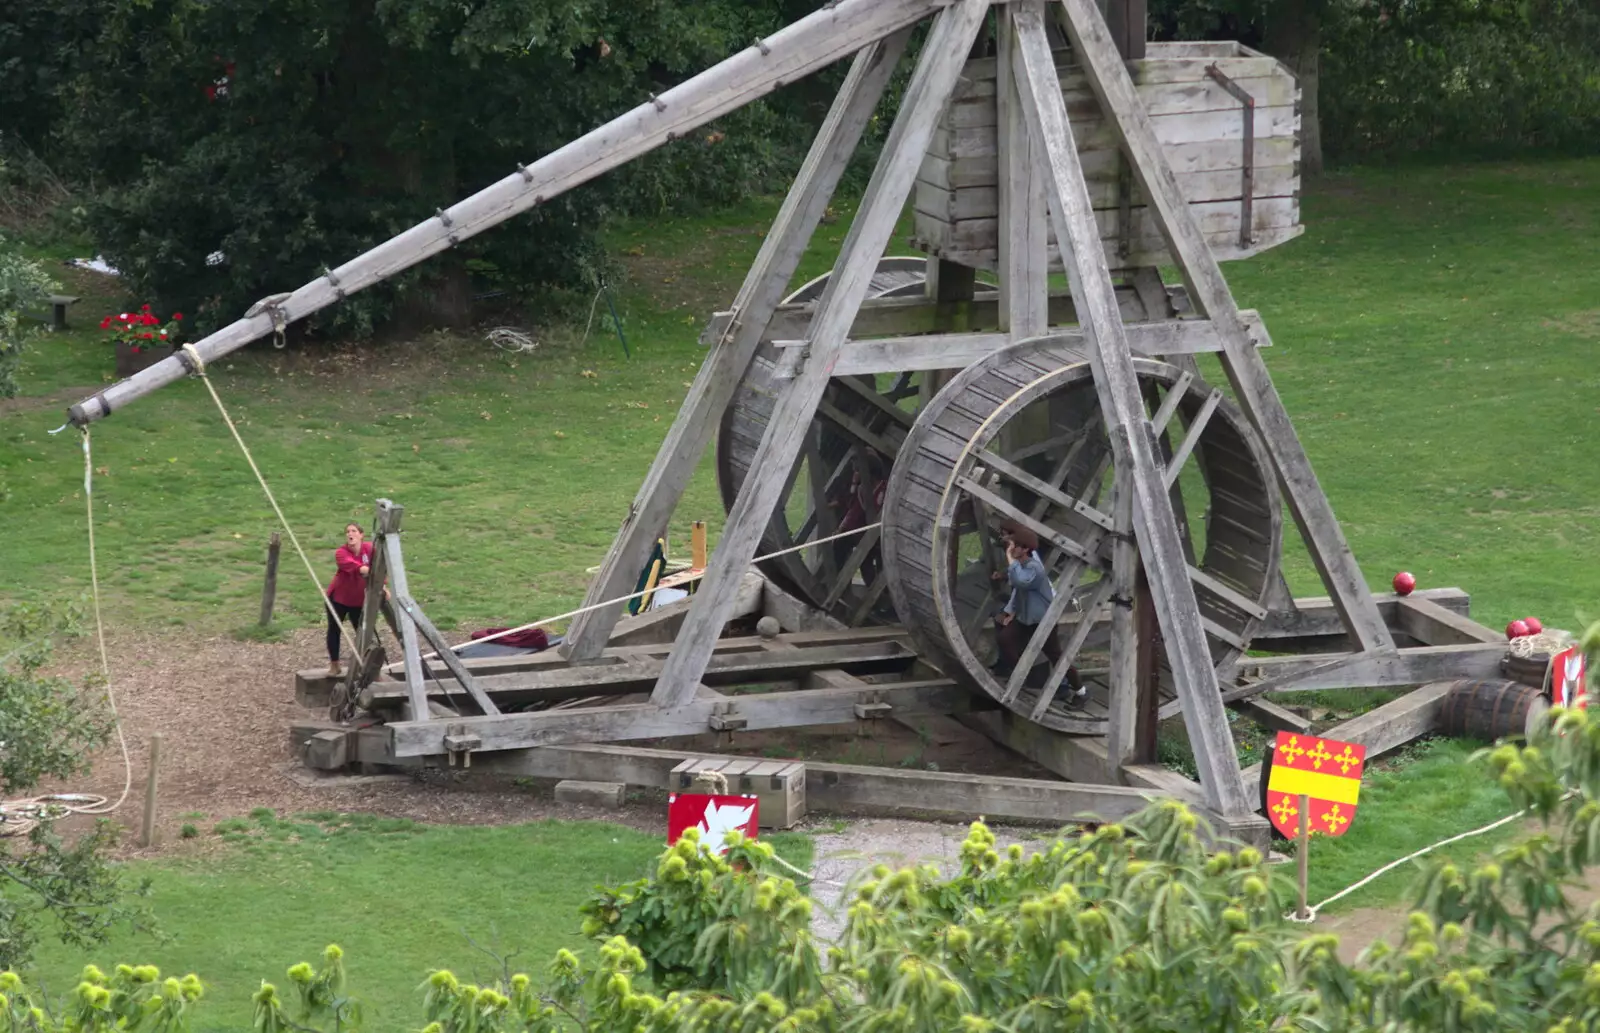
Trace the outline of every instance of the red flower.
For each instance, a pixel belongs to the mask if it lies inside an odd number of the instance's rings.
[[[108,329],[112,322],[113,317],[108,315],[101,321],[100,326],[101,329]]]
[[[151,306],[148,304],[144,304],[140,310],[147,313],[151,311]]]
[[[173,321],[182,321],[184,317],[181,313],[175,312],[172,316]]]
[[[144,332],[139,336],[143,339],[152,339],[154,335],[148,332]]]
[[[142,349],[137,345],[130,345],[130,353],[138,354],[142,352]]]

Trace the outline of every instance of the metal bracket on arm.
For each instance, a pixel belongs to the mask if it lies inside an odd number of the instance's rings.
[[[1243,136],[1240,246],[1247,248],[1253,244],[1252,220],[1255,99],[1251,94],[1220,70],[1216,64],[1206,67],[1206,74],[1243,105]]]

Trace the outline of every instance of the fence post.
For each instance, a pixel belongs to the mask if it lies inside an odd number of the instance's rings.
[[[155,821],[157,806],[158,772],[160,763],[161,746],[163,737],[161,733],[153,733],[150,738],[146,791],[141,824],[140,847],[147,848],[153,845],[155,837]]]
[[[263,627],[270,625],[274,608],[279,560],[281,548],[280,534],[274,531],[271,536],[268,549],[265,579],[262,598],[259,623]]]

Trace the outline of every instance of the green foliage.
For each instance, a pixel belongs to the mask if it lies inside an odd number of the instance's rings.
[[[620,936],[643,951],[650,981],[666,989],[701,988],[727,992],[756,983],[789,995],[815,984],[819,974],[814,953],[785,950],[808,930],[813,905],[790,878],[760,878],[752,873],[775,869],[772,846],[760,842],[736,840],[722,857],[701,848],[698,830],[690,829],[660,860],[654,876],[601,892],[581,908],[585,936]],[[758,924],[739,923],[736,916],[758,913],[769,918]]]
[[[666,0],[601,0],[586,4],[533,0],[466,5],[427,0],[366,0],[353,4],[314,0],[248,0],[222,5],[182,0],[121,0],[103,6],[93,60],[76,60],[58,144],[81,179],[94,181],[85,224],[136,293],[195,316],[200,331],[211,330],[266,294],[294,287],[581,135],[780,27],[788,14],[779,0],[725,0],[687,5]],[[470,316],[475,293],[589,287],[605,267],[595,236],[608,210],[658,211],[688,201],[723,202],[777,185],[805,147],[812,86],[781,100],[761,101],[608,176],[596,186],[563,195],[383,288],[356,295],[327,315],[333,329],[365,333],[390,315],[454,323]],[[398,308],[398,296],[425,283]]]
[[[0,398],[16,397],[19,389],[16,376],[23,351],[39,332],[36,325],[25,313],[36,315],[47,302],[49,295],[57,288],[40,266],[24,257],[4,235],[0,233]]]
[[[465,983],[447,970],[434,970],[422,986],[425,1033],[690,1033],[843,1033],[847,1031],[1090,1031],[1108,1033],[1300,1030],[1354,1033],[1578,1033],[1600,1024],[1600,907],[1578,910],[1563,892],[1600,860],[1600,720],[1556,709],[1539,724],[1526,747],[1505,744],[1485,757],[1507,795],[1546,823],[1546,832],[1503,848],[1469,873],[1443,861],[1427,868],[1400,944],[1373,944],[1351,965],[1339,958],[1337,936],[1302,932],[1283,918],[1290,886],[1253,848],[1212,851],[1197,817],[1178,801],[1156,802],[1125,822],[1069,833],[1030,854],[1014,845],[1002,857],[988,828],[975,822],[962,848],[960,873],[946,880],[932,866],[865,871],[849,890],[844,934],[825,952],[810,933],[810,905],[791,880],[773,869],[770,849],[731,834],[727,858],[712,858],[692,834],[662,855],[653,878],[599,893],[584,909],[587,933],[601,941],[592,958],[558,950],[542,993],[524,973],[487,986]],[[123,967],[109,984],[88,969],[63,1020],[52,1019],[10,972],[0,976],[2,1032],[110,1030],[112,1016],[129,1015],[128,1029],[184,1030],[201,988],[193,977],[165,982],[159,998],[146,988],[157,973]],[[288,970],[293,1002],[265,983],[257,994],[255,1029],[264,1033],[353,1029],[360,1006],[346,989],[341,950],[330,945],[319,970],[304,962]],[[1585,640],[1600,647],[1600,624]]]
[[[87,756],[107,741],[113,727],[107,710],[93,683],[79,687],[64,679],[39,674],[51,660],[54,637],[75,633],[79,616],[76,607],[17,604],[0,615],[0,721],[0,802],[31,790],[46,778],[68,778],[87,770]],[[47,806],[12,814],[33,824],[26,837],[0,835],[0,965],[16,965],[28,959],[37,943],[40,923],[52,921],[61,940],[79,946],[101,942],[111,928],[124,922],[143,923],[144,911],[123,903],[128,888],[104,855],[117,840],[117,826],[103,819],[70,842],[55,834],[59,812]]]
[[[1600,9],[1589,0],[1418,0],[1394,5],[1359,2],[1336,4],[1325,28],[1321,94],[1324,140],[1329,151],[1349,160],[1368,156],[1431,152],[1494,154],[1534,148],[1575,148],[1591,154],[1600,124]]]

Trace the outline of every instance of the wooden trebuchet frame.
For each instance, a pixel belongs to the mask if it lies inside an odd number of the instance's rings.
[[[1143,44],[1142,2],[1112,0],[1112,29],[1095,0],[832,0],[807,18],[289,294],[271,297],[195,347],[208,363],[810,72],[854,54],[849,72],[732,306],[709,321],[706,357],[558,653],[462,659],[423,612],[401,560],[401,506],[379,500],[373,573],[350,676],[339,689],[324,673],[301,674],[301,701],[367,711],[361,723],[314,730],[312,764],[472,762],[504,770],[657,773],[673,754],[631,744],[666,737],[946,714],[1076,784],[888,773],[828,764],[819,795],[958,813],[981,800],[1026,816],[1127,813],[1148,792],[1185,798],[1234,831],[1261,832],[1253,775],[1238,763],[1228,710],[1270,727],[1310,729],[1267,694],[1320,688],[1430,685],[1330,732],[1382,752],[1430,730],[1445,679],[1497,676],[1505,643],[1466,616],[1467,596],[1451,588],[1404,599],[1370,592],[1263,363],[1270,339],[1258,314],[1238,309],[1218,265],[1298,236],[1298,89],[1279,63],[1234,44]],[[727,522],[694,596],[623,620],[625,597],[716,435]],[[791,291],[798,265],[919,24],[929,28],[868,185],[830,274]],[[1035,532],[1054,593],[1037,627],[1001,633],[994,617],[1010,592],[998,538],[1007,524]],[[837,528],[826,501],[875,452],[886,503],[857,541],[806,550]],[[189,358],[172,358],[71,408],[81,427],[184,375]],[[1285,502],[1328,594],[1294,600],[1279,566]],[[1200,778],[1192,783],[1155,763],[1157,723],[1181,716]],[[925,265],[883,258],[909,200]],[[731,621],[777,616],[779,637],[727,637]],[[379,612],[390,617],[404,655],[387,665],[374,629]],[[1228,386],[1207,385],[1195,359],[1217,357]],[[1007,642],[1012,668],[990,671],[990,657]],[[1167,285],[1156,266],[1171,262],[1183,282]],[[1068,290],[1050,289],[1051,269],[1065,270]],[[1070,668],[1088,691],[1065,693]]]

